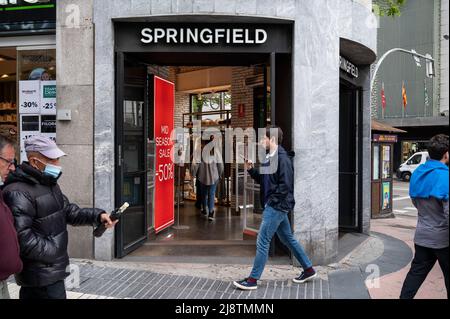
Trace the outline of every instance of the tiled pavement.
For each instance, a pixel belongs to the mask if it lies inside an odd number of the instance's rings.
[[[235,289],[231,282],[196,277],[162,274],[146,271],[78,264],[80,271],[80,287],[72,289],[68,288],[67,297],[71,299],[186,299],[329,299],[328,281],[318,278],[304,284],[294,284],[292,280],[260,282],[258,290],[249,292]],[[18,287],[11,281],[9,287],[13,299],[18,297]]]
[[[294,283],[290,280],[280,281],[262,281],[257,291],[246,292],[235,289],[231,282],[195,277],[161,274],[151,272],[117,268],[108,268],[89,265],[79,265],[81,278],[80,288],[70,290],[74,292],[118,298],[145,299],[325,299],[329,298],[329,289],[327,281],[319,278],[307,283],[299,285]]]

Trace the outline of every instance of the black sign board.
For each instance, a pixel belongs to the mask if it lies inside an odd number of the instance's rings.
[[[273,52],[284,53],[292,53],[292,24],[246,23],[167,23],[115,22],[116,51],[127,52],[210,52],[225,53],[229,52],[236,53],[269,53]]]
[[[36,1],[18,0],[0,0],[0,36],[24,35],[32,33],[53,33],[56,27],[56,0],[40,0]]]
[[[41,118],[41,133],[56,133],[56,115],[42,115]]]

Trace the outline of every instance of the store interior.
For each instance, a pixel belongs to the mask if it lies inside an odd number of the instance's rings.
[[[15,48],[5,48],[0,50],[0,134],[17,140],[17,91],[16,87],[17,75],[16,76],[17,68],[17,52]]]
[[[142,147],[143,139],[131,134],[137,118],[146,116],[142,109],[146,104],[139,100],[143,93],[136,93],[137,86],[144,90],[145,75],[152,74],[165,78],[175,84],[175,101],[174,126],[183,128],[185,140],[189,142],[192,150],[195,143],[192,128],[195,121],[201,121],[202,131],[214,127],[222,132],[222,141],[225,142],[225,128],[255,128],[269,126],[271,119],[270,96],[270,71],[266,64],[242,66],[170,66],[148,65],[144,68],[134,59],[125,63],[124,116],[124,130],[130,130],[125,139],[130,145],[124,147],[124,159],[140,156],[138,150]],[[259,203],[259,186],[252,181],[248,175],[245,177],[243,164],[236,164],[235,154],[232,163],[225,163],[224,174],[219,181],[215,197],[215,217],[212,221],[201,214],[201,210],[196,207],[196,180],[191,172],[192,164],[177,165],[175,171],[175,193],[174,200],[175,224],[156,234],[151,234],[146,244],[129,254],[127,258],[189,255],[246,256],[254,253],[256,236],[262,217],[262,209]],[[132,202],[136,192],[141,190],[132,187],[134,173],[129,170],[129,179],[123,178],[130,184],[123,187],[125,198]],[[132,232],[132,222],[129,229],[125,228],[124,232]],[[126,155],[132,150],[135,154]],[[150,222],[153,216],[147,215]],[[267,90],[263,91],[265,83]],[[226,147],[221,142],[221,148]],[[140,167],[134,167],[137,172]],[[222,151],[223,161],[225,156]]]
[[[19,120],[22,114],[19,102],[19,87],[21,81],[49,81],[56,80],[56,50],[52,48],[38,48],[40,49],[8,47],[9,48],[0,48],[0,134],[16,142],[18,148],[19,147],[21,130],[26,131],[30,131],[41,132],[41,125],[40,111],[25,113],[29,115],[24,118],[21,126]],[[52,133],[53,133],[55,120],[51,118]],[[17,161],[21,155],[17,152]],[[36,108],[40,108],[39,104]]]

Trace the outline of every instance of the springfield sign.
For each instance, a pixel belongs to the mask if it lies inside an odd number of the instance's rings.
[[[346,59],[344,57],[340,56],[339,63],[340,69],[347,73],[354,78],[358,78],[359,76],[359,71],[358,67]]]
[[[232,45],[236,44],[249,45],[258,45],[266,43],[268,37],[266,29],[232,28],[162,28],[158,27],[152,28],[146,27],[141,30],[141,42],[144,44],[156,44],[160,43],[169,44],[223,44]]]

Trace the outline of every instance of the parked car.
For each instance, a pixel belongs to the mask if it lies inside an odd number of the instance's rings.
[[[417,152],[408,159],[405,163],[401,164],[396,173],[397,177],[397,178],[402,179],[405,181],[409,181],[413,172],[414,172],[416,168],[422,164],[423,164],[429,159],[429,155],[428,152]]]

